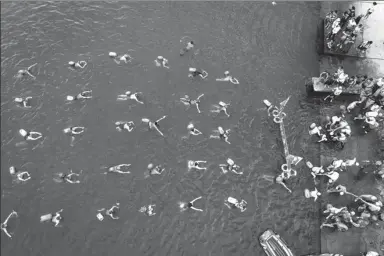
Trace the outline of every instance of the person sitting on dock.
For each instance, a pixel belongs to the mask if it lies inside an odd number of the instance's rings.
[[[321,230],[324,227],[329,227],[334,228],[336,226],[339,232],[340,231],[346,231],[348,230],[348,226],[342,222],[340,217],[335,217],[328,220],[332,220],[335,222],[329,222],[327,219],[320,227]]]
[[[361,51],[359,52],[361,53],[365,53],[368,48],[373,44],[373,41],[371,41],[365,40],[367,41],[363,41],[357,48],[357,50]]]
[[[376,2],[373,2],[373,4],[367,11],[364,17],[366,19],[373,13],[375,8],[377,4]]]
[[[335,207],[331,204],[327,204],[326,208],[327,209],[322,212],[325,214],[330,214],[325,218],[327,219],[331,218],[335,216],[336,216],[342,212],[342,211],[347,210],[347,207],[337,208]]]
[[[334,21],[338,18],[337,15],[338,11],[336,9],[335,11],[331,11],[326,15],[325,20],[325,28],[328,29],[330,28]]]
[[[329,95],[324,98],[324,100],[325,102],[328,98],[331,103],[334,99],[335,98],[340,95],[343,91],[342,87],[340,86],[337,87],[333,89],[332,90],[332,94]]]

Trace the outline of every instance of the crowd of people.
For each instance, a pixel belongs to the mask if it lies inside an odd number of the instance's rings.
[[[347,53],[351,47],[351,46],[355,44],[356,40],[362,32],[364,28],[364,22],[374,11],[377,4],[376,2],[373,2],[372,6],[367,10],[365,14],[361,14],[356,16],[355,10],[357,9],[353,6],[349,9],[343,13],[340,18],[337,10],[331,11],[326,15],[325,20],[325,28],[327,32],[326,41],[327,48],[332,51],[336,52],[340,52]],[[356,48],[358,52],[365,53],[370,46],[371,46],[373,42],[369,40],[365,40],[360,43]]]

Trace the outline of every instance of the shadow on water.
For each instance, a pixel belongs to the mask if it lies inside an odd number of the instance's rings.
[[[16,237],[2,242],[2,254],[33,255],[119,255],[128,251],[133,255],[262,255],[263,251],[258,242],[258,236],[269,227],[283,236],[293,251],[300,255],[319,251],[318,206],[303,197],[303,189],[312,186],[309,172],[302,163],[298,168],[299,176],[287,183],[293,191],[291,195],[271,181],[284,161],[279,129],[266,115],[262,100],[267,98],[276,105],[291,95],[286,111],[289,117],[285,124],[291,152],[315,163],[319,162],[317,144],[308,136],[307,127],[318,120],[318,105],[316,101],[306,99],[304,83],[306,78],[318,75],[319,67],[316,47],[320,8],[318,3],[278,3],[275,7],[269,3],[198,2],[118,3],[13,2],[2,3],[1,92],[2,109],[1,150],[2,219],[13,209],[19,212],[19,218],[9,224]],[[10,165],[22,166],[26,162],[24,168],[31,172],[32,180],[25,184],[12,184],[7,171]],[[95,210],[113,205],[117,201],[121,203],[120,220],[98,222]],[[54,173],[83,170],[80,186],[53,182]],[[39,215],[64,208],[62,229],[39,223]],[[127,176],[101,175],[103,167],[121,163],[132,163],[132,174]],[[178,99],[186,94],[196,98],[201,92],[205,94],[201,105],[202,115],[179,104]],[[230,145],[206,138],[218,125],[233,129]],[[155,119],[168,114],[160,126],[166,137],[161,138],[140,124],[141,117]],[[243,168],[244,176],[223,175],[217,167],[229,157]],[[126,102],[116,102],[116,96],[128,90],[143,92],[145,106]],[[23,144],[16,131],[21,128],[42,132],[46,138],[40,142]],[[246,199],[249,208],[243,213],[228,210],[222,203],[227,196]],[[189,200],[200,195],[204,197],[198,204],[205,212],[179,212],[176,202]],[[219,101],[231,102],[230,118],[209,114],[210,105]],[[165,175],[151,179],[144,179],[144,171],[149,162],[165,164]],[[134,59],[131,65],[118,65],[108,57],[109,50],[124,54],[129,48]],[[71,147],[69,138],[61,132],[67,126],[86,126],[86,131]],[[14,73],[38,62],[37,79],[14,80]],[[13,107],[12,99],[19,96],[32,96],[37,102],[34,108],[26,110]],[[93,89],[93,100],[67,104],[64,100],[67,95],[75,95],[85,89]],[[187,71],[190,66],[202,67],[210,73],[205,81],[187,79]],[[181,39],[187,35],[196,42],[196,52],[180,57]],[[207,159],[209,168],[206,172],[186,171],[186,161]],[[135,121],[135,130],[130,134],[116,132],[114,123],[119,120]],[[228,69],[240,82],[238,86],[214,81]],[[205,136],[182,140],[190,120]],[[152,62],[159,54],[169,59],[170,70],[156,68]],[[156,215],[149,218],[138,212],[139,207],[156,203]],[[66,65],[71,61],[87,60],[88,66],[83,70],[70,70]]]

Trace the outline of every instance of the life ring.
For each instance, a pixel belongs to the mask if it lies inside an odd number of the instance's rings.
[[[284,172],[288,172],[289,170],[288,165],[287,164],[283,164],[281,167],[281,170]]]
[[[284,180],[286,180],[290,178],[290,174],[287,172],[283,172],[281,175]]]

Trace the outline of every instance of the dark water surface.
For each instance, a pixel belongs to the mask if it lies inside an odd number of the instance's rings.
[[[299,175],[288,184],[294,191],[292,195],[271,181],[284,161],[278,126],[268,120],[262,101],[265,97],[275,104],[292,95],[287,107],[286,129],[292,153],[318,163],[315,143],[308,138],[307,126],[319,116],[317,107],[305,99],[304,80],[319,73],[316,38],[320,7],[318,3],[278,3],[275,7],[271,3],[231,2],[145,2],[141,3],[105,2],[1,2],[1,184],[2,188],[1,221],[14,209],[19,213],[19,218],[10,220],[10,231],[15,233],[12,240],[2,234],[1,255],[104,255],[264,255],[256,238],[267,228],[271,228],[283,236],[293,250],[299,255],[319,251],[318,206],[303,196],[303,188],[313,187],[308,169],[298,168]],[[117,200],[121,203],[120,220],[98,222],[95,210],[113,205]],[[82,168],[81,184],[59,184],[52,181],[55,172],[65,172],[71,168],[76,172]],[[56,211],[64,207],[62,229],[39,223],[40,215]],[[146,105],[139,105],[128,102],[116,102],[116,96],[128,90],[144,92]],[[155,120],[163,115],[169,115],[161,124],[165,139],[148,130],[139,122],[143,116]],[[229,156],[244,169],[244,176],[223,175],[218,167]],[[203,113],[199,115],[194,108],[187,110],[177,99],[186,94],[194,98],[205,92],[201,107]],[[243,213],[228,210],[222,203],[227,196],[248,200],[248,209]],[[14,184],[8,170],[10,165],[29,171],[33,178],[25,184]],[[102,167],[131,162],[131,175],[101,175]],[[17,131],[21,128],[42,132],[45,139],[23,145]],[[215,117],[209,113],[210,105],[219,101],[231,102],[230,119],[222,115]],[[207,137],[219,125],[234,130],[230,138],[231,145]],[[163,175],[148,179],[142,177],[148,162],[163,163],[167,169]],[[61,132],[70,125],[87,127],[87,131],[71,147],[69,138]],[[179,57],[180,39],[189,35],[196,43],[196,54]],[[197,203],[197,207],[205,208],[203,213],[191,211],[179,212],[177,202],[190,200],[200,195],[204,198]],[[66,105],[65,95],[74,95],[85,89],[93,89],[94,99]],[[17,71],[38,62],[37,80],[13,78]],[[124,53],[129,51],[134,58],[133,64],[117,65],[108,56],[109,51]],[[187,79],[187,69],[191,66],[201,67],[210,73],[206,81]],[[132,120],[138,125],[132,133],[117,133],[113,123],[119,120]],[[33,96],[34,108],[26,110],[14,106],[12,99],[19,96]],[[208,160],[209,170],[187,172],[187,160]],[[189,121],[193,122],[205,135],[182,140]],[[240,82],[240,86],[214,81],[228,69]],[[152,61],[159,55],[169,58],[171,70],[156,68]],[[69,60],[86,60],[89,64],[84,70],[76,71],[67,68]],[[155,202],[157,215],[148,217],[138,212],[139,207]]]

